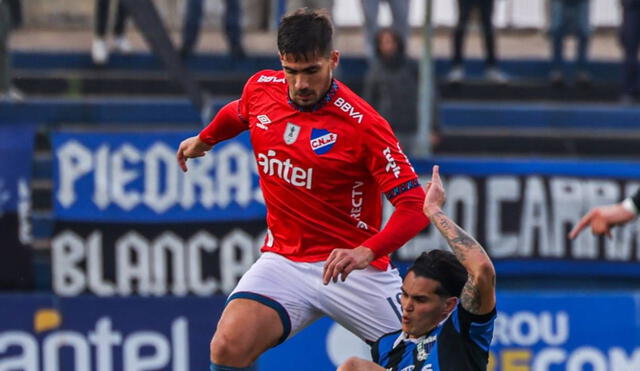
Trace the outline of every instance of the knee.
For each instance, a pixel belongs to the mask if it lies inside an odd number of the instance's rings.
[[[221,332],[216,332],[210,343],[210,361],[216,364],[234,367],[249,367],[254,360],[248,358],[247,349],[243,348],[245,342],[239,341],[235,341],[225,333]]]

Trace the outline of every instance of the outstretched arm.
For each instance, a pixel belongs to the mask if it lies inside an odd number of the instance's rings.
[[[640,190],[631,197],[626,199],[620,203],[596,207],[590,210],[576,225],[569,234],[569,238],[573,239],[586,227],[590,225],[593,235],[606,235],[611,238],[611,228],[617,225],[625,224],[634,219],[638,212],[638,205],[640,202]]]
[[[247,123],[240,117],[239,110],[239,100],[231,102],[223,107],[216,115],[209,125],[196,136],[188,138],[182,141],[177,152],[176,157],[179,165],[183,171],[187,172],[187,159],[192,158],[203,157],[216,143],[233,137],[237,135],[248,128]]]
[[[427,185],[423,211],[447,241],[459,261],[466,269],[468,273],[468,279],[461,293],[461,304],[468,312],[480,315],[489,313],[494,309],[496,300],[495,295],[495,272],[492,262],[482,246],[444,213],[441,208],[446,199],[445,192],[439,174],[439,168],[436,164],[433,168],[432,180]]]

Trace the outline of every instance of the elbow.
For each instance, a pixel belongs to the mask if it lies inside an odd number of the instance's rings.
[[[493,286],[496,278],[495,268],[489,259],[478,265],[472,274],[475,279],[477,284],[481,286]]]

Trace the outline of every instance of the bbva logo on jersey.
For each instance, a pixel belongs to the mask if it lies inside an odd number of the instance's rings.
[[[337,140],[337,134],[328,131],[323,129],[317,129],[313,128],[311,133],[310,144],[313,151],[317,154],[321,155],[327,153],[333,146]]]

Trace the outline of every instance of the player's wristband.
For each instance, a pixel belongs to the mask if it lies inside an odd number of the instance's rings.
[[[629,198],[624,199],[622,203],[622,207],[626,210],[632,213],[637,216],[639,211],[638,208],[634,202],[631,197],[627,197]]]

